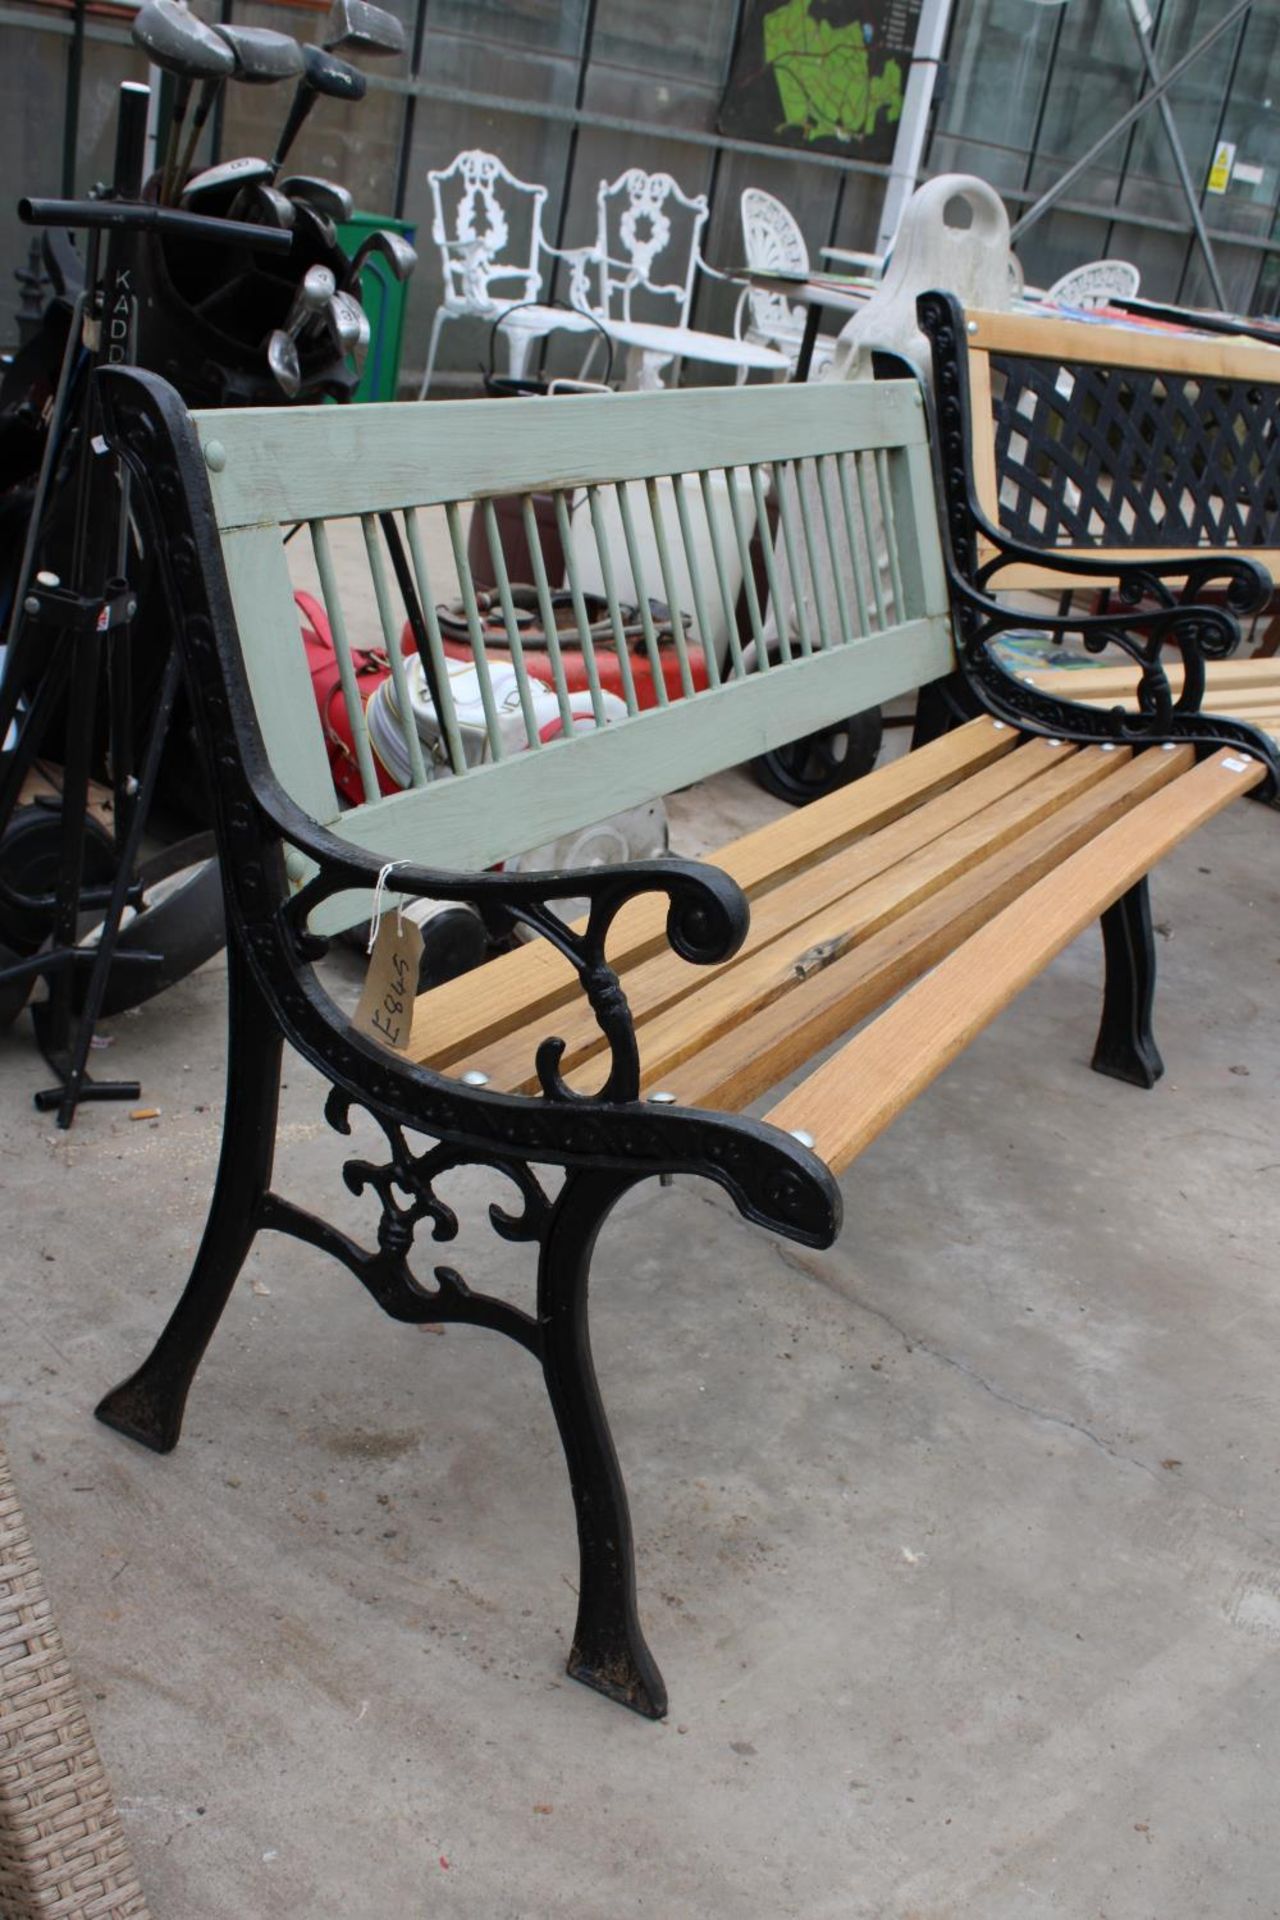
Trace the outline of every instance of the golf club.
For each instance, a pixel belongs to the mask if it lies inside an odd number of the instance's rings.
[[[304,45],[302,50],[304,69],[272,159],[272,180],[278,174],[288,153],[317,99],[322,96],[354,103],[363,99],[367,84],[363,75],[333,54],[318,46]],[[152,0],[152,4],[162,4],[162,0]]]
[[[336,280],[331,270],[321,265],[315,265],[308,269],[295,295],[282,331],[294,341],[309,322],[325,312],[336,291]]]
[[[244,84],[255,85],[275,84],[302,71],[302,55],[299,43],[287,35],[273,30],[218,23],[213,30],[230,48],[235,63],[232,77]],[[176,170],[176,183],[181,183],[191,165],[195,150],[222,82],[216,78],[206,81],[190,123],[186,144]]]
[[[276,182],[279,191],[295,200],[304,202],[336,222],[350,221],[354,208],[354,201],[350,191],[336,183],[312,176],[291,175]]]
[[[285,230],[292,230],[296,222],[296,209],[292,199],[263,182],[255,186],[245,217]]]
[[[413,246],[399,234],[387,229],[378,229],[367,236],[352,259],[344,283],[348,289],[358,287],[360,275],[367,260],[374,254],[379,254],[386,260],[389,270],[397,281],[404,282],[415,268],[418,256]]]
[[[267,356],[269,367],[281,390],[289,398],[295,398],[301,386],[301,368],[297,346],[293,337],[283,329],[277,328],[271,332],[268,343]]]
[[[181,205],[196,211],[207,210],[210,204],[224,196],[229,200],[238,190],[271,183],[275,172],[270,163],[260,158],[242,156],[205,169],[188,182],[181,195]]]
[[[353,294],[340,290],[331,302],[329,310],[338,309],[346,316],[346,325],[354,330],[349,349],[343,349],[351,352],[358,371],[362,371],[371,338],[371,325],[367,315]],[[335,339],[342,343],[335,329]]]
[[[389,57],[404,53],[406,43],[403,25],[397,17],[367,0],[335,0],[327,19],[322,46],[329,51],[362,52],[372,57]]]
[[[175,176],[182,129],[195,81],[223,80],[234,68],[234,56],[228,44],[177,0],[147,0],[133,21],[131,36],[134,43],[154,65],[173,75],[176,81],[167,146],[161,173],[159,200],[167,205]]]

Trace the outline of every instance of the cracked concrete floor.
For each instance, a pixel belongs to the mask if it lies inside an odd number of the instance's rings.
[[[1145,1096],[1088,1073],[1100,956],[1092,935],[1068,952],[845,1177],[847,1230],[830,1254],[782,1247],[740,1221],[717,1191],[690,1183],[633,1194],[603,1238],[595,1297],[598,1364],[634,1500],[643,1616],[672,1693],[667,1723],[642,1723],[563,1677],[575,1569],[571,1513],[553,1425],[532,1363],[493,1335],[397,1328],[315,1252],[268,1237],[253,1258],[193,1395],[183,1446],[160,1461],[93,1424],[93,1401],[141,1355],[184,1275],[207,1195],[218,1133],[223,977],[218,963],[114,1029],[113,1070],[140,1072],[155,1124],[99,1107],[59,1138],[28,1104],[44,1077],[24,1028],[3,1037],[4,1333],[0,1425],[156,1920],[520,1920],[723,1919],[1227,1920],[1280,1913],[1280,1537],[1279,1040],[1280,820],[1245,804],[1178,853],[1156,876],[1165,1083]],[[294,1061],[286,1074],[280,1186],[318,1206],[332,1193],[343,1146],[322,1123],[317,1081]],[[528,1259],[484,1229],[485,1178],[457,1176],[463,1236],[447,1256],[477,1284],[529,1298]],[[681,800],[684,843],[721,839],[760,803],[740,775]]]

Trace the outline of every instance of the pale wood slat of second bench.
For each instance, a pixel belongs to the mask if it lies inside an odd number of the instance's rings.
[[[1015,731],[981,718],[806,808],[791,812],[719,850],[712,859],[753,896],[765,887],[781,883],[831,852],[887,825],[1014,749],[1019,739]],[[566,960],[541,939],[417,998],[408,1056],[444,1070],[525,1022],[541,1018],[581,996],[576,976]],[[626,906],[612,930],[609,947],[610,963],[620,968],[662,948],[667,910],[664,898],[645,896]]]
[[[1266,777],[1262,762],[1224,750],[1208,758],[1112,826],[996,916],[769,1111],[765,1119],[784,1130],[802,1129],[815,1139],[815,1151],[836,1172],[842,1171],[1062,949],[1191,832]]]
[[[733,959],[714,968],[693,967],[665,947],[621,972],[628,1003],[640,1029],[642,1055],[648,1056],[647,1023],[668,1009],[677,1027],[696,1031],[711,998],[721,993],[729,1006],[746,963],[781,940],[796,952],[828,940],[845,942],[865,931],[861,909],[863,891],[880,876],[907,872],[901,887],[937,885],[938,861],[953,870],[977,857],[994,837],[1016,833],[1032,814],[1060,805],[1068,787],[1103,775],[1114,758],[1096,749],[1079,770],[1075,748],[1036,739],[990,764],[900,818],[753,898],[751,924],[745,942]],[[466,1063],[486,1073],[497,1087],[510,1091],[536,1091],[533,1057],[547,1027],[536,1019],[480,1048]],[[598,1023],[581,993],[555,1013],[555,1033],[566,1044],[560,1068],[565,1073],[600,1054],[605,1044]]]

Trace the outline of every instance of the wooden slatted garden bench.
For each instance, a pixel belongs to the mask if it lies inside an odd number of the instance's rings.
[[[1220,555],[1248,555],[1274,573],[1280,570],[1280,351],[1254,340],[1084,323],[1042,315],[959,309],[947,296],[930,294],[920,302],[921,325],[931,338],[937,390],[956,394],[964,378],[968,477],[950,465],[955,513],[972,533],[967,565],[984,592],[1096,588],[1099,576],[1072,572],[1075,559],[1124,567],[1128,593],[1153,590],[1141,576],[1143,565],[1183,558],[1195,564],[1190,597],[1202,595],[1208,580],[1200,567]],[[1273,599],[1260,656],[1207,662],[1203,704],[1280,737],[1280,608]],[[1028,685],[1090,705],[1136,707],[1140,694],[1138,665],[1028,669]],[[1168,674],[1173,702],[1182,695],[1183,676],[1176,663]]]
[[[117,370],[101,376],[109,434],[135,472],[140,509],[162,559],[215,798],[229,923],[230,1060],[223,1148],[211,1211],[187,1289],[148,1361],[100,1405],[103,1420],[159,1451],[176,1444],[188,1388],[249,1248],[266,1228],[333,1254],[396,1319],[470,1322],[503,1332],[540,1362],[566,1452],[582,1562],[571,1673],[645,1715],[662,1714],[666,1692],[639,1625],[627,1499],[592,1365],[586,1296],[594,1240],[618,1198],[646,1178],[695,1173],[720,1183],[745,1217],[808,1246],[828,1246],[840,1230],[840,1172],[1083,927],[1102,918],[1107,971],[1095,1066],[1148,1087],[1161,1070],[1149,1024],[1154,967],[1145,875],[1167,851],[1236,798],[1280,776],[1277,757],[1209,715],[1167,729],[1037,700],[988,662],[972,625],[957,660],[922,398],[915,382],[189,416],[171,390],[151,376]],[[583,729],[539,730],[499,540],[492,554],[517,684],[500,714],[468,562],[468,505],[490,522],[492,498],[551,492],[562,533],[589,525],[612,628],[625,654],[616,583],[624,564],[643,613],[661,596],[681,663],[719,595],[731,639],[707,684]],[[918,752],[723,849],[713,865],[672,858],[557,873],[486,871],[501,857],[765,751],[848,711],[957,675],[986,710]],[[411,787],[384,797],[355,705],[365,802],[339,805],[298,635],[285,537],[301,524],[340,645],[363,644],[340,586],[335,523],[355,516],[404,717],[433,685],[439,731],[426,742],[402,722]],[[532,939],[411,1005],[403,988],[375,1005],[377,1032],[339,1010],[315,969],[330,933],[378,914],[378,894],[473,902],[493,932],[518,928]],[[326,1119],[342,1135],[358,1124],[378,1143],[345,1163],[346,1186],[376,1203],[374,1244],[367,1246],[271,1186],[281,1048],[287,1039],[329,1082]],[[448,1242],[459,1228],[436,1183],[463,1164],[501,1175],[514,1196],[489,1216],[500,1236],[536,1250],[539,1288],[533,1313],[475,1289],[446,1264],[423,1273],[416,1233]],[[489,708],[486,757],[465,757],[437,622],[425,511],[443,513]],[[829,577],[831,596],[777,622],[779,653],[771,661],[761,597],[747,588],[755,651],[738,644],[728,547],[742,558],[771,498],[779,523],[765,566],[771,603]],[[1175,605],[1136,615],[1127,632],[1191,658],[1231,641],[1228,613]],[[867,531],[881,526],[890,545],[893,609],[879,591]],[[400,928],[393,910],[379,920],[392,982]],[[806,1074],[757,1118],[745,1110],[808,1063]],[[593,663],[597,641],[580,603],[573,641]],[[569,925],[555,904],[577,899],[589,910]],[[528,701],[526,737],[513,745],[512,716]],[[421,647],[399,651],[404,616]]]

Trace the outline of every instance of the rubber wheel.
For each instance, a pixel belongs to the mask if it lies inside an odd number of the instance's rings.
[[[758,784],[776,797],[796,806],[822,797],[869,773],[875,765],[882,741],[883,725],[880,709],[874,707],[830,727],[810,734],[755,758],[750,765]]]
[[[226,940],[222,884],[211,832],[176,843],[143,862],[138,872],[144,886],[143,904],[123,921],[117,941],[117,952],[154,952],[163,956],[163,964],[154,969],[132,968],[112,969],[100,1012],[105,1016],[123,1012],[150,999],[190,973],[219,951]],[[94,942],[101,922],[88,914],[79,923],[80,945]],[[72,1005],[78,1013],[89,976],[87,970],[76,974]]]
[[[0,839],[0,862],[6,882],[22,894],[39,895],[55,891],[62,864],[62,821],[59,809],[42,800],[16,807]],[[52,931],[54,912],[0,904],[0,941],[19,956],[35,954]],[[116,869],[112,837],[96,820],[86,817],[83,845],[83,881],[87,886],[109,885]]]

